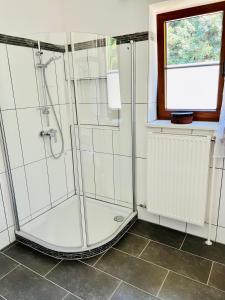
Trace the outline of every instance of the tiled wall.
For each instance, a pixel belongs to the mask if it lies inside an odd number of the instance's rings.
[[[102,56],[102,48],[89,49],[77,51],[75,59],[76,65],[74,80],[77,91],[78,111],[79,120],[81,124],[80,141],[77,140],[78,149],[74,156],[80,158],[80,147],[82,151],[83,165],[86,192],[92,197],[107,201],[129,206],[131,202],[131,127],[131,93],[130,78],[131,74],[130,45],[125,43],[118,46],[122,104],[122,110],[111,115],[106,106],[104,79],[99,79],[104,63],[103,58],[103,66],[96,65],[96,59]],[[18,178],[18,192],[26,205],[20,208],[21,218],[26,218],[39,210],[39,205],[48,207],[51,203],[60,199],[62,189],[66,195],[72,192],[73,180],[71,176],[71,149],[67,148],[67,155],[55,163],[49,156],[49,149],[33,132],[43,126],[45,121],[37,110],[39,98],[32,96],[37,88],[35,70],[27,66],[23,66],[22,59],[11,67],[10,54],[10,47],[15,50],[17,46],[7,46],[2,43],[1,48],[2,67],[0,71],[0,85],[4,74],[8,74],[4,86],[0,88],[1,99],[8,99],[4,102],[4,119],[9,136],[13,136],[11,143],[18,154],[10,157],[14,170],[14,178]],[[147,181],[146,177],[147,141],[148,88],[148,41],[138,41],[136,45],[136,115],[137,119],[136,174],[137,202],[142,205],[146,205],[146,189]],[[217,165],[216,176],[217,181],[215,195],[213,219],[213,237],[225,244],[225,181],[223,176],[225,171],[224,162],[220,161]],[[1,166],[0,175],[1,182],[0,215],[0,248],[12,241],[13,237],[13,222],[4,170]],[[66,129],[66,112],[69,108],[66,98],[63,98],[64,80],[58,80],[62,74],[59,70],[62,61],[57,61],[55,67],[51,74],[51,91],[55,96],[56,106]],[[145,209],[138,207],[139,217],[159,224],[205,237],[207,230],[207,224],[202,228],[168,219],[161,216],[151,215]],[[31,204],[27,195],[27,189],[32,186],[32,181],[38,172],[46,175],[47,186],[40,183],[43,195],[40,202],[36,200],[37,205]],[[13,124],[18,125],[29,137],[31,152],[23,146],[24,137],[22,132],[12,133]],[[26,70],[29,78],[22,78],[15,69],[19,62]],[[26,54],[34,64],[35,57],[32,49],[25,48]],[[25,92],[21,85],[25,82],[29,82],[29,89]],[[13,78],[17,78],[20,83],[14,89]],[[31,120],[28,126],[24,125],[23,121],[25,117]],[[67,146],[70,140],[68,132],[65,133]],[[86,66],[78,63],[80,57]],[[59,183],[65,188],[58,190]],[[67,175],[62,177],[62,168]],[[36,197],[35,190],[31,196]],[[51,191],[51,186],[56,188]],[[196,132],[187,132],[191,134]],[[46,52],[46,56],[50,54]]]
[[[69,127],[74,116],[71,112],[66,86],[63,53],[56,53],[52,51],[43,51],[43,61],[47,60],[54,55],[61,55],[60,59],[50,65],[47,70],[47,79],[49,83],[49,87],[57,114],[62,125],[63,133],[65,140],[65,153],[61,158],[56,160],[52,158],[49,147],[49,141],[40,137],[39,132],[47,129],[46,117],[41,112],[41,108],[44,104],[40,76],[40,70],[35,69],[35,64],[38,62],[35,49],[31,48],[13,45],[7,45],[2,43],[0,46],[0,95],[3,120],[11,166],[20,223],[22,224],[42,213],[67,198],[74,193],[71,145]],[[0,249],[14,240],[13,218],[3,160],[1,152],[0,161],[0,186],[1,190],[0,197]],[[53,117],[52,108],[50,108],[50,128],[56,128],[56,124]],[[58,135],[58,142],[53,146],[55,153],[58,153],[60,148],[60,139]]]
[[[131,50],[129,44],[118,45],[118,54],[122,100],[122,110],[109,110],[107,100],[106,47],[100,47],[80,50],[74,52],[74,79],[76,90],[76,95],[78,115],[78,120],[81,126],[80,133],[80,144],[78,140],[79,149],[77,155],[79,158],[81,149],[84,178],[85,190],[88,196],[100,200],[132,208],[132,170],[131,147],[131,118],[130,83],[131,75],[126,71],[130,70],[131,56]]]

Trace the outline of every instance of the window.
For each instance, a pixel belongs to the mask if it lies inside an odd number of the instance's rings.
[[[158,53],[158,119],[169,119],[171,111],[194,111],[194,120],[209,121],[218,121],[221,107],[224,81],[225,41],[225,2],[219,2],[221,3],[211,4],[157,15]]]

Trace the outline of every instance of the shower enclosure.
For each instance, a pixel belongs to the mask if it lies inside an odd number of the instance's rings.
[[[136,220],[135,188],[135,105],[134,73],[135,65],[135,43],[120,37],[116,38],[84,33],[51,33],[47,34],[36,34],[16,37],[8,36],[0,39],[0,61],[5,71],[0,76],[0,85],[4,87],[4,97],[0,99],[1,143],[7,175],[11,204],[15,219],[16,238],[23,243],[55,257],[71,259],[93,256],[103,251],[115,243]]]

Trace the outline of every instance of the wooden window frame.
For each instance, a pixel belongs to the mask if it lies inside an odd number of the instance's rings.
[[[158,92],[157,111],[158,119],[170,119],[170,113],[176,110],[170,110],[172,111],[166,109],[165,80],[165,68],[166,56],[165,33],[165,22],[182,18],[190,17],[220,11],[224,11],[223,20],[222,34],[221,53],[220,66],[219,77],[218,92],[217,107],[215,111],[208,110],[194,111],[194,121],[218,121],[219,119],[222,102],[223,94],[224,83],[225,51],[225,1],[211,4],[205,5],[184,9],[169,12],[157,15],[157,31],[158,53]]]

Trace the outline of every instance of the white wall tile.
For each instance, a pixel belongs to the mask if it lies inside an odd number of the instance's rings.
[[[87,151],[83,151],[81,152],[82,156],[81,162],[82,164],[83,176],[85,192],[88,193],[95,194],[95,178],[94,167],[94,163],[93,152]],[[81,177],[81,172],[80,175]]]
[[[107,103],[108,99],[107,88],[107,80],[105,79],[100,79],[96,80],[97,97],[97,102],[100,103]]]
[[[9,242],[12,243],[16,240],[15,234],[15,230],[14,226],[12,226],[8,228]]]
[[[223,176],[221,192],[220,205],[219,217],[218,224],[220,226],[225,227],[225,170],[223,170]]]
[[[71,107],[70,104],[66,104],[64,105],[60,105],[60,110],[62,129],[63,133],[65,150],[67,150],[71,149],[71,139],[70,130],[70,126],[72,123]],[[60,141],[60,136],[59,132],[58,132],[57,137]],[[58,131],[58,128],[56,127],[54,128]]]
[[[17,209],[18,213],[19,220],[22,220],[30,215],[30,206],[29,201],[27,187],[26,182],[25,171],[23,166],[12,171],[13,183],[15,192]]]
[[[59,157],[61,158],[55,159],[51,157],[47,159],[48,168],[49,180],[51,196],[51,201],[54,202],[67,194],[66,176],[66,172],[64,160],[64,156]]]
[[[136,158],[136,190],[137,204],[140,205],[140,204],[145,205],[147,204],[147,160],[145,159],[140,158]]]
[[[80,150],[73,149],[74,164],[75,174],[75,185],[77,193],[78,194],[80,193],[82,196],[83,192],[83,187],[81,173],[81,155]],[[93,184],[94,182],[94,167],[92,162],[92,169],[91,169],[93,176]],[[90,175],[90,173],[87,173],[87,175]],[[85,182],[86,184],[87,179],[85,178],[86,181]],[[95,190],[95,185],[94,187],[94,192]],[[93,163],[93,158],[92,161]],[[83,167],[84,168],[84,164]],[[84,169],[83,170],[84,173]]]
[[[131,203],[133,202],[133,198],[132,179],[132,158],[130,157],[114,155],[114,175],[115,195],[115,199],[124,202]]]
[[[14,98],[13,94],[11,78],[8,61],[6,46],[5,44],[0,44],[0,67],[1,65],[0,72],[0,93],[1,105],[0,105],[2,110],[7,109],[11,109],[15,108]]]
[[[78,116],[80,123],[81,124],[98,125],[98,120],[97,113],[98,115],[97,108],[97,104],[79,104],[78,111]]]
[[[73,52],[73,60],[74,64],[73,66],[75,74],[75,78],[84,78],[89,76],[88,61],[87,49],[83,50]]]
[[[203,227],[191,224],[187,224],[187,233],[197,236],[205,238],[209,237],[208,236],[208,228],[209,226],[206,222]],[[212,228],[211,232],[211,236],[212,240],[215,240],[216,236],[216,226],[213,225]]]
[[[12,205],[10,196],[9,191],[7,179],[6,174],[2,173],[4,174],[0,174],[0,182],[2,193],[3,200],[6,214],[6,218],[7,224],[8,226],[12,226],[14,223],[14,218]]]
[[[26,171],[28,188],[29,195],[31,208],[31,212],[32,214],[40,210],[50,204],[49,186],[46,162],[45,160],[43,160],[30,164],[25,167]]]
[[[1,232],[7,228],[6,218],[4,206],[2,195],[1,188],[0,186],[0,232]]]
[[[44,142],[43,137],[40,136],[40,132],[42,131],[42,125],[41,121],[40,110],[37,108],[30,108],[28,109],[24,109],[18,110],[18,116],[19,126],[21,138],[23,152],[25,164],[28,163],[39,160],[45,157],[45,153]]]
[[[145,208],[139,207],[137,207],[138,213],[138,219],[139,219],[149,222],[156,224],[159,224],[159,216],[148,212]]]
[[[147,104],[137,104],[136,107],[136,156],[146,158],[147,156]]]
[[[94,129],[93,132],[93,137],[94,151],[96,152],[113,153],[112,136],[112,130],[108,130]]]
[[[0,233],[0,250],[1,250],[5,247],[10,243],[9,239],[8,230],[6,230]]]
[[[219,243],[225,244],[225,228],[221,227],[218,227],[217,230],[217,234],[216,241]]]
[[[97,47],[98,55],[98,74],[101,78],[102,77],[106,76],[106,67],[107,69],[106,62],[106,47],[99,47],[98,49]]]
[[[149,102],[148,101],[148,69],[149,63],[148,58],[149,54],[148,49],[148,39],[147,41],[143,41],[136,43],[136,102],[145,103]]]
[[[65,76],[64,57],[61,53],[55,53],[55,56],[61,56],[60,59],[59,59],[55,61],[56,69],[57,82],[58,90],[59,102],[60,104],[64,104],[69,102],[69,97],[67,89],[67,85]]]
[[[65,153],[66,175],[66,179],[67,183],[68,193],[74,193],[75,189],[74,182],[74,176],[73,172],[74,172],[73,168],[73,164],[72,151],[70,150]]]
[[[91,48],[87,50],[88,52],[88,61],[89,73],[89,77],[98,77],[99,75],[99,63],[98,48]]]
[[[186,223],[184,222],[182,222],[172,219],[161,216],[160,217],[160,225],[170,228],[180,231],[185,232],[186,228]]]
[[[130,103],[131,101],[131,53],[130,44],[122,44],[118,46],[119,68],[120,82],[121,99],[123,103]]]
[[[20,138],[18,128],[17,118],[16,115],[16,111],[12,110],[8,111],[3,111],[2,113],[5,132],[7,144],[9,155],[11,168],[14,168],[22,165],[23,163],[22,151],[20,142]]]
[[[118,126],[119,124],[119,111],[117,110],[113,110],[108,107],[108,104],[98,104],[98,117],[99,125],[106,126]]]
[[[119,131],[113,131],[113,143],[114,153],[122,155],[131,156],[132,148],[131,124],[131,105],[129,104],[123,104],[120,113],[119,127]]]
[[[212,219],[212,223],[215,225],[217,225],[219,209],[220,197],[221,188],[222,180],[222,170],[218,169],[216,169],[215,172],[215,180],[214,193],[213,202]],[[211,185],[211,174],[212,170],[210,168],[209,184],[208,195],[210,195]],[[208,203],[206,211],[206,222],[209,222],[209,214],[208,216],[209,210],[209,203]],[[209,198],[208,199],[209,201]]]
[[[96,103],[97,101],[97,92],[96,81],[94,80],[90,80],[84,79],[86,80],[78,80],[77,83],[77,99],[78,103]]]
[[[224,164],[224,159],[222,158],[216,158],[215,164],[216,166],[216,168],[223,168]],[[210,156],[211,154],[210,161],[210,167],[212,167],[213,163],[213,159],[214,147],[215,143],[211,143],[211,152]]]
[[[96,192],[96,195],[107,197],[114,199],[114,190],[113,169],[113,155],[109,154],[98,153],[94,153],[95,171]]]
[[[7,45],[8,53],[13,85],[14,94],[15,98],[16,106],[20,108],[39,106],[38,98],[37,85],[36,81],[35,70],[33,54],[33,50],[30,48],[11,45]]]
[[[0,143],[0,173],[3,173],[5,170],[5,164],[3,156],[3,151],[1,150],[3,150],[1,146],[2,146]]]
[[[80,128],[79,133],[79,137],[78,135],[78,131],[76,132],[78,141],[79,142],[80,141],[82,151],[83,150],[93,151],[92,131],[93,131],[92,129],[88,128]]]

